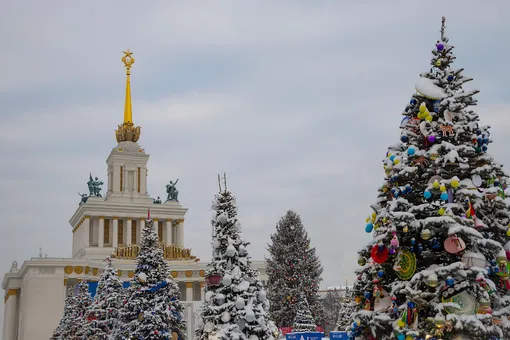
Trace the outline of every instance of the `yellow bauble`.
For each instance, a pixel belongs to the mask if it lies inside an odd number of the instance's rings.
[[[437,66],[441,66],[441,60],[437,60],[435,64]]]
[[[403,320],[399,320],[397,323],[400,328],[402,328],[406,325],[405,324]]]
[[[400,159],[396,158],[395,160],[394,158],[394,164],[399,164],[400,163]]]
[[[373,226],[374,230],[376,230],[380,227],[379,226],[378,224],[374,224]]]
[[[409,231],[408,227],[406,226],[403,228],[403,232],[406,233]]]
[[[437,189],[438,188],[440,187],[440,184],[438,180],[435,180],[433,183],[433,188]]]
[[[507,236],[510,237],[510,228],[509,228],[506,233]]]
[[[370,215],[373,216],[371,217],[375,219],[377,215],[376,216],[376,212],[374,212]]]
[[[426,116],[425,120],[428,122],[432,122],[433,118],[433,117],[429,115],[427,116]]]
[[[428,111],[425,103],[421,103],[419,109],[420,113],[424,113]]]
[[[447,191],[446,190],[446,186],[443,184],[441,184],[439,188],[441,192]]]
[[[370,222],[370,217],[367,217],[366,220],[367,223]]]
[[[442,216],[443,214],[444,216],[445,211],[446,210],[442,207],[441,207],[438,212],[438,214]]]
[[[457,188],[459,185],[459,180],[455,178],[456,179],[452,179],[450,183],[450,184],[452,187],[453,188]]]
[[[406,336],[405,340],[412,340],[414,339],[410,336]]]

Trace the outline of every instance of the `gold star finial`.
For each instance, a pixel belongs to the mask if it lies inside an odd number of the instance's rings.
[[[130,74],[130,70],[135,61],[135,60],[132,56],[133,52],[129,51],[129,49],[126,50],[128,51],[123,51],[124,55],[121,60],[124,64],[126,68],[126,74],[128,75]]]

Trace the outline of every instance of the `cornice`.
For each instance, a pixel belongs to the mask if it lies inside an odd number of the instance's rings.
[[[70,225],[75,227],[78,222],[86,215],[93,216],[106,216],[104,217],[114,216],[120,218],[125,218],[129,217],[134,218],[144,218],[147,214],[147,210],[151,209],[151,216],[160,220],[167,220],[165,219],[177,220],[184,219],[184,216],[188,210],[188,208],[184,208],[180,205],[168,204],[139,203],[119,202],[114,202],[106,200],[96,202],[92,201],[81,204],[75,212],[69,221]]]

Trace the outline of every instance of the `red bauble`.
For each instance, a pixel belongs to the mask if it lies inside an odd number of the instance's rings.
[[[389,252],[388,247],[384,246],[382,246],[383,250],[379,250],[380,245],[378,244],[377,244],[372,247],[371,253],[371,257],[374,261],[375,262],[380,264],[385,262],[388,258]]]

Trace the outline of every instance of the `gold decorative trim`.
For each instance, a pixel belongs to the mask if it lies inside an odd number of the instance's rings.
[[[95,276],[97,276],[99,271],[98,268],[93,268],[92,270],[92,274]]]
[[[139,218],[140,221],[145,221],[147,219],[145,218]]]
[[[112,219],[114,220],[118,220],[118,217],[117,216],[113,216]]]
[[[192,261],[197,262],[200,260],[195,256],[191,254],[191,249],[183,247],[179,245],[173,245],[168,246],[163,242],[159,242],[159,248],[163,250],[163,254],[166,261]],[[124,245],[119,244],[114,250],[111,255],[113,258],[126,259],[136,259],[139,253],[140,249],[139,245],[136,244]]]
[[[84,218],[85,219],[89,219],[92,218],[88,215],[85,215]]]
[[[154,218],[153,221],[157,223],[159,220],[160,219]]]
[[[200,270],[199,274],[201,277],[205,277],[205,271],[204,270]]]
[[[194,272],[190,270],[186,270],[185,272],[185,276],[188,277],[192,277],[193,273]]]
[[[172,271],[171,274],[173,278],[177,278],[178,276],[178,272],[176,271]]]
[[[200,288],[204,288],[205,286],[205,282],[203,281],[201,282],[200,283]]]
[[[74,269],[75,273],[77,274],[81,274],[83,271],[83,267],[81,266],[76,266]]]
[[[18,292],[18,289],[8,289],[5,294],[4,299],[4,304],[5,304],[10,296],[17,296]]]
[[[97,217],[100,219],[104,219],[106,217],[102,216]]]
[[[68,279],[66,278],[64,278],[64,286],[67,286],[67,283]]]
[[[89,266],[86,266],[84,272],[85,274],[89,274],[90,268]]]
[[[64,268],[64,272],[69,275],[73,273],[73,267],[71,266],[67,266]]]
[[[186,289],[187,288],[193,288],[193,282],[185,282]]]
[[[129,271],[128,273],[128,277],[131,278],[135,277],[134,276],[134,271]]]
[[[117,270],[117,275],[118,277],[122,276],[123,273],[122,270]]]

